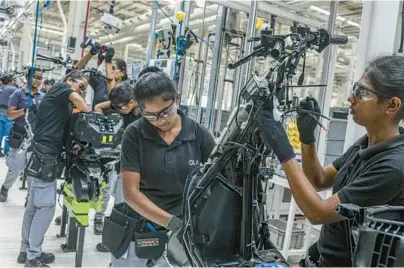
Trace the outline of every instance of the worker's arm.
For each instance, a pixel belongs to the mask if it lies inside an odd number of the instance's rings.
[[[108,93],[111,92],[112,88],[116,85],[116,82],[113,74],[112,65],[112,60],[114,56],[115,51],[113,47],[109,47],[106,52],[105,55],[105,63],[106,75],[112,79],[111,81],[107,81],[107,87]]]
[[[98,104],[94,107],[94,112],[99,113],[103,113],[111,110],[111,102],[109,101],[105,101],[107,102],[103,102]]]
[[[344,218],[336,213],[335,210],[336,206],[341,203],[338,194],[334,194],[329,198],[323,200],[311,183],[300,168],[295,158],[292,158],[284,163],[282,167],[287,177],[293,197],[301,210],[312,224],[323,224],[343,220]]]
[[[107,76],[113,79],[109,81],[107,81],[107,88],[109,94],[115,86],[116,84],[116,82],[113,76],[112,63],[109,63],[105,62],[106,72],[106,76]]]
[[[85,54],[77,63],[75,67],[79,70],[80,70],[84,69],[93,56],[94,55],[90,52],[89,52]]]
[[[76,92],[72,92],[69,96],[70,101],[71,101],[76,108],[81,112],[90,112],[90,110],[87,105],[83,98]]]
[[[16,109],[18,108],[14,106],[8,106],[7,113],[7,115],[8,119],[13,120],[14,120],[24,115],[25,114],[25,110],[24,108],[20,109]]]
[[[301,147],[302,161],[302,166],[304,173],[314,187],[319,191],[327,189],[331,187],[336,176],[338,171],[332,164],[325,167],[322,166],[318,158],[317,153],[316,144],[311,144],[307,145],[303,143]]]
[[[155,204],[141,192],[139,187],[140,179],[140,174],[136,172],[126,171],[122,171],[123,189],[124,193],[125,201],[128,205],[142,216],[151,221],[161,226],[167,226],[167,224],[172,215],[165,211],[160,208]]]

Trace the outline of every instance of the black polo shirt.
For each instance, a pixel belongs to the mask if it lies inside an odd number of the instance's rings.
[[[107,83],[104,79],[96,75],[91,74],[89,78],[89,84],[93,89],[94,93],[93,98],[93,108],[98,104],[109,100],[108,94]]]
[[[367,136],[362,137],[339,158],[333,162],[333,166],[338,170],[338,172],[333,184],[333,194],[337,193],[342,203],[349,203],[364,207],[368,207],[382,205],[404,205],[404,131],[400,129],[400,135],[367,148],[368,140]],[[349,238],[350,233],[347,228],[349,222],[346,220],[323,225],[319,240],[317,244],[319,252],[332,266],[349,267],[352,265],[351,258],[351,252]]]
[[[132,123],[141,118],[142,118],[141,111],[140,113],[140,108],[136,108],[132,110],[132,111],[127,114],[120,113],[123,119],[123,126],[125,130],[131,123]],[[116,112],[120,112],[119,111],[113,108],[113,106],[111,106],[112,110]]]
[[[183,191],[187,177],[195,167],[207,160],[215,145],[215,142],[211,134],[204,128],[178,110],[178,114],[182,117],[182,128],[179,134],[173,142],[169,145],[159,136],[153,125],[143,118],[129,125],[124,132],[122,144],[121,167],[121,171],[130,171],[140,173],[140,191],[159,207],[164,210],[174,215],[178,215],[182,214]],[[130,208],[128,208],[127,215],[138,215]]]

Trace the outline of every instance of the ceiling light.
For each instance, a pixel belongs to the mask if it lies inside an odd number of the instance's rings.
[[[346,23],[352,26],[354,26],[360,28],[360,25],[358,23],[348,20]]]

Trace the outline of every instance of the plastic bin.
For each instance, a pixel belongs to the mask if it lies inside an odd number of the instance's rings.
[[[275,244],[277,248],[282,249],[283,249],[283,245],[285,238],[286,228],[287,222],[279,219],[269,219],[268,221],[268,225],[270,233],[270,240]],[[303,247],[304,241],[305,231],[295,226],[293,226],[292,233],[289,250],[290,249],[300,249]]]

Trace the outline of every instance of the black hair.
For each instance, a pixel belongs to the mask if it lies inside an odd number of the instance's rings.
[[[49,85],[53,86],[55,84],[55,80],[53,79],[46,79],[44,82],[45,85]]]
[[[137,82],[135,88],[135,98],[138,103],[143,107],[144,101],[153,99],[160,96],[163,97],[164,101],[168,101],[176,99],[178,95],[176,88],[172,81],[165,73],[161,72],[149,72],[141,76]]]
[[[139,74],[138,78],[139,78],[145,74],[147,73],[154,72],[163,72],[163,70],[156,66],[149,66],[147,67],[146,67],[143,69],[142,70]]]
[[[7,85],[14,80],[12,75],[3,75],[0,80],[1,80],[1,82],[5,85]]]
[[[89,77],[84,74],[83,72],[76,70],[70,72],[64,77],[63,81],[67,81],[68,78],[75,79],[73,80],[80,79],[86,79],[88,82],[89,78]]]
[[[28,68],[25,75],[29,78],[31,74],[32,71],[34,76],[35,72],[40,72],[42,75],[43,73],[42,69],[34,67],[28,67]]]
[[[390,96],[395,96],[401,100],[402,104],[400,110],[397,115],[397,123],[404,119],[404,56],[392,55],[390,56],[384,56],[378,57],[370,61],[365,71],[365,75],[369,82],[374,86],[376,90],[386,94]],[[378,96],[380,102],[386,101],[388,98]]]
[[[130,101],[135,99],[134,96],[134,86],[128,83],[120,83],[119,85],[113,88],[109,94],[109,100],[110,100],[112,104],[118,104],[127,103]]]
[[[128,80],[127,69],[127,65],[125,61],[122,59],[118,58],[113,60],[118,68],[122,71],[125,72],[124,76],[122,77],[122,81]]]

